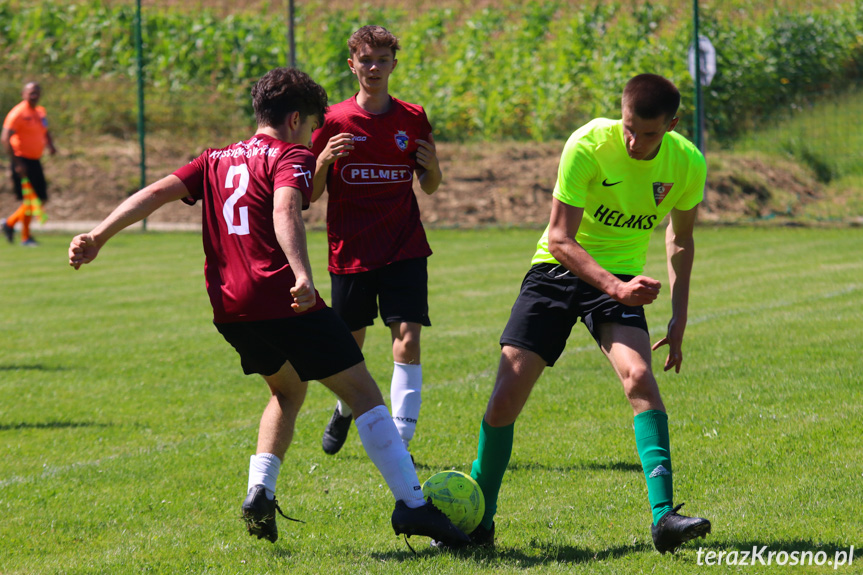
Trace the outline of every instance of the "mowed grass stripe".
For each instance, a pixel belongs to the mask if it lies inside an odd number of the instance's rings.
[[[282,537],[275,546],[249,539],[237,518],[259,417],[268,395],[259,378],[242,376],[235,354],[212,327],[203,282],[200,237],[195,234],[125,233],[111,241],[95,264],[75,273],[65,265],[66,236],[43,235],[38,251],[6,246],[0,252],[0,491],[0,570],[4,575],[30,573],[416,573],[704,573],[696,554],[699,547],[716,551],[765,545],[775,550],[826,550],[862,546],[863,521],[858,515],[863,477],[863,408],[859,356],[863,319],[859,305],[863,229],[704,228],[697,231],[697,257],[682,373],[662,373],[663,350],[655,354],[654,364],[670,417],[677,501],[713,520],[714,533],[673,557],[657,555],[649,538],[649,509],[632,433],[632,415],[611,368],[582,326],[577,325],[559,365],[545,371],[516,427],[516,445],[500,500],[497,553],[440,554],[413,538],[417,558],[389,530],[390,496],[353,431],[342,453],[330,458],[320,450],[320,434],[333,409],[333,395],[313,383],[280,477],[279,497],[285,511],[306,524],[280,523]],[[430,230],[431,328],[424,330],[423,361],[427,385],[418,433],[412,445],[421,479],[448,467],[467,471],[475,454],[477,432],[499,358],[499,338],[541,230]],[[392,367],[389,331],[379,323],[369,330],[365,349],[369,366],[387,396]],[[319,291],[328,299],[325,234],[312,232],[309,241]],[[647,312],[654,342],[661,336],[671,312],[667,291]],[[654,234],[646,273],[667,283],[662,233]],[[841,573],[863,573],[857,561]],[[835,572],[827,566],[806,571]]]

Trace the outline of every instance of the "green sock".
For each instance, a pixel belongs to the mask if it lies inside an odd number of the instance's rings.
[[[636,444],[646,480],[649,500],[652,510],[654,525],[673,507],[673,486],[667,414],[656,410],[649,410],[634,416],[634,427]]]
[[[496,511],[498,495],[504,474],[507,468],[512,451],[514,431],[514,423],[503,427],[491,427],[483,418],[479,435],[477,459],[473,462],[471,476],[479,484],[484,496],[485,510],[481,524],[485,529],[491,529]]]

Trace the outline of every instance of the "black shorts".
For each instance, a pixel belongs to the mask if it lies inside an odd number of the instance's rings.
[[[352,332],[372,325],[378,314],[378,300],[380,304],[380,316],[385,326],[394,323],[411,322],[427,326],[431,325],[428,313],[428,284],[427,257],[399,261],[371,271],[348,274],[330,274],[332,282],[331,306],[345,322]]]
[[[27,171],[27,177],[33,187],[38,198],[43,202],[47,202],[47,185],[40,160],[36,160],[19,157],[16,157],[14,162],[10,162],[14,191],[17,199],[22,201],[23,197],[21,177],[15,172],[15,162],[23,162]]]
[[[329,307],[320,310],[290,318],[247,322],[215,323],[216,328],[240,355],[242,367],[245,374],[271,375],[279,371],[286,361],[290,363],[303,381],[320,380],[329,377],[356,365],[364,360],[361,350],[341,319]]]
[[[512,309],[511,314],[500,340],[501,345],[509,345],[535,352],[552,367],[562,353],[573,326],[580,318],[599,345],[598,326],[604,323],[616,323],[648,330],[643,306],[631,307],[618,302],[600,290],[581,280],[559,264],[536,264],[528,271],[523,281],[520,293]],[[615,275],[621,280],[628,281],[635,276],[625,275]]]

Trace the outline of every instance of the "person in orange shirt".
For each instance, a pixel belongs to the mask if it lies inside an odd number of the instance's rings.
[[[37,82],[28,82],[24,87],[22,93],[23,101],[14,107],[6,116],[0,136],[0,143],[11,158],[10,166],[14,190],[17,198],[23,201],[21,206],[8,218],[3,222],[2,231],[11,244],[14,239],[14,227],[20,221],[22,225],[22,245],[29,246],[38,245],[29,233],[29,226],[33,211],[33,198],[24,198],[23,189],[28,181],[41,204],[47,202],[47,186],[40,160],[46,145],[53,156],[57,152],[48,128],[45,108],[37,105],[41,95],[41,88]]]

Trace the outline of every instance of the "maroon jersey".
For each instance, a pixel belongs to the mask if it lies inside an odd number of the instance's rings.
[[[416,161],[417,139],[428,140],[432,129],[422,107],[392,98],[391,108],[383,114],[370,114],[357,104],[356,96],[330,107],[323,126],[313,134],[313,153],[319,155],[331,137],[339,133],[354,134],[354,148],[348,156],[338,159],[331,165],[327,174],[328,205],[327,212],[327,228],[329,247],[329,271],[338,274],[354,273],[376,269],[400,260],[430,256],[431,252],[420,218],[419,206],[413,191],[413,175],[418,166]]]
[[[206,258],[205,273],[207,289],[214,312],[214,320],[218,323],[275,319],[298,315],[291,307],[293,300],[290,291],[296,280],[276,236],[273,220],[274,190],[284,187],[299,189],[303,196],[303,210],[308,207],[311,194],[311,180],[315,166],[314,157],[306,146],[283,142],[266,135],[260,135],[221,149],[209,149],[190,163],[173,173],[184,182],[189,192],[186,202],[192,204],[203,199],[203,244]],[[310,311],[326,307],[318,294],[317,304]]]

